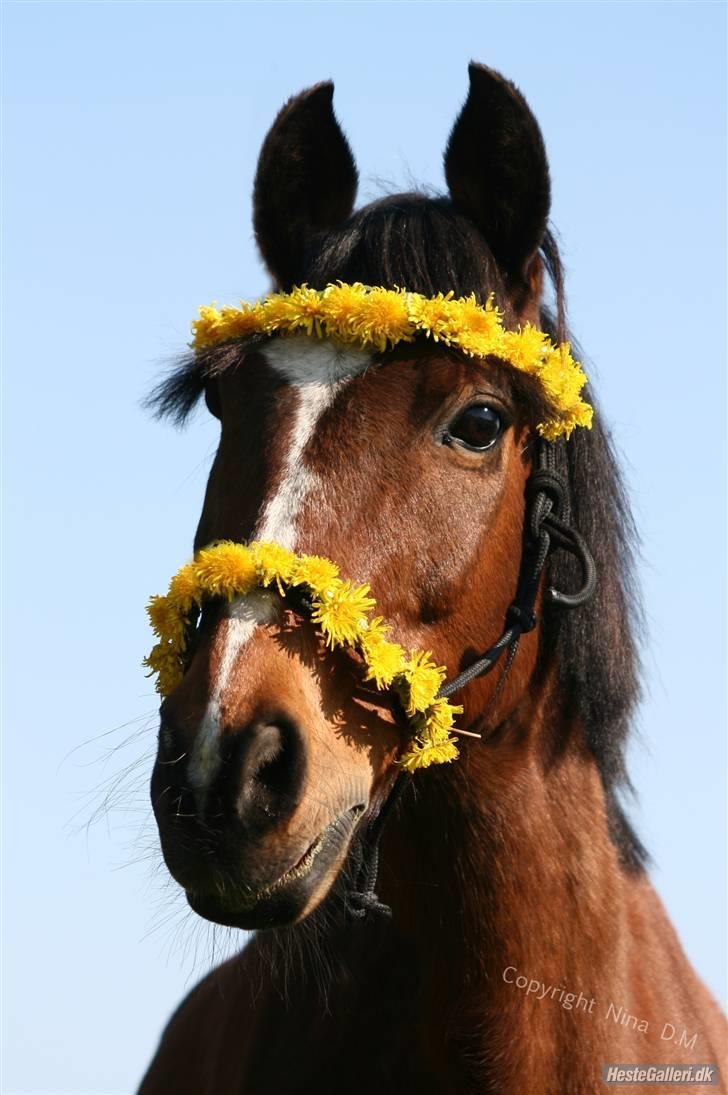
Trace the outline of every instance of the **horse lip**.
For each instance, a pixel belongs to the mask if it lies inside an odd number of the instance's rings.
[[[193,909],[208,919],[218,920],[218,915],[223,914],[225,919],[218,922],[247,928],[248,924],[236,923],[238,919],[254,913],[260,907],[295,888],[299,884],[303,884],[315,866],[321,852],[331,846],[331,836],[338,835],[340,839],[348,829],[347,839],[351,838],[357,823],[367,807],[362,804],[358,804],[341,813],[323,829],[302,855],[276,879],[256,889],[246,889],[242,892],[238,892],[228,906],[224,898],[215,899],[209,893],[197,892],[193,889],[187,889],[188,900]],[[210,915],[214,904],[217,915]]]
[[[251,894],[251,899],[257,901],[265,898],[284,888],[288,883],[302,879],[310,872],[319,853],[326,843],[326,839],[336,828],[343,819],[350,817],[354,824],[365,808],[360,805],[348,810],[339,815],[323,829],[317,838],[311,843],[306,851],[293,866],[285,871],[278,879]]]

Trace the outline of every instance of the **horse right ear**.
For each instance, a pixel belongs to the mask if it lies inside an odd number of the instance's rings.
[[[257,243],[263,258],[279,288],[288,289],[302,276],[307,245],[314,234],[340,225],[351,213],[356,195],[358,176],[351,150],[334,114],[332,103],[334,86],[331,81],[314,86],[288,101],[277,116],[262,146],[255,178],[253,200],[253,219]]]
[[[540,128],[525,99],[516,87],[495,71],[472,62],[469,67],[470,89],[466,102],[453,127],[444,157],[446,180],[455,206],[481,230],[496,260],[511,281],[525,282],[530,261],[541,245],[546,228],[550,206],[550,183],[547,159]]]

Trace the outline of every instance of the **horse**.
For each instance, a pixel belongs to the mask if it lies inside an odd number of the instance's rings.
[[[398,649],[419,648],[425,670],[436,668],[437,704],[457,684],[457,731],[443,733],[450,763],[403,764],[412,729],[399,689],[374,686],[357,643],[326,642],[306,598],[276,578],[244,595],[211,579],[196,611],[173,625],[186,661],[166,690],[150,792],[165,862],[196,914],[254,934],[243,950],[204,977],[172,1016],[140,1086],[141,1095],[388,1093],[591,1093],[626,1076],[637,1090],[656,1090],[686,1067],[715,1067],[726,1034],[719,1008],[690,965],[647,874],[647,855],[623,808],[626,740],[639,694],[640,607],[634,574],[635,531],[613,446],[597,407],[592,425],[545,441],[549,401],[537,376],[491,354],[479,359],[456,342],[422,333],[387,343],[324,336],[315,308],[304,327],[279,337],[253,308],[234,315],[222,337],[201,342],[154,391],[155,411],[182,423],[201,399],[221,426],[194,544],[200,559],[209,545],[277,545],[286,557],[328,560],[376,601]],[[260,150],[253,197],[255,237],[277,293],[269,309],[343,290],[380,292],[388,306],[411,294],[447,309],[455,300],[498,309],[505,330],[567,343],[564,278],[550,217],[550,171],[539,125],[521,92],[502,75],[473,62],[468,93],[443,154],[448,194],[392,193],[354,211],[358,170],[333,108],[333,83],[321,83],[288,100]]]

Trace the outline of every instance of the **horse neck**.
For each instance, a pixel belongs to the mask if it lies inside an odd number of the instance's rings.
[[[498,1027],[515,1034],[526,997],[503,976],[526,975],[543,983],[592,994],[607,983],[623,909],[625,877],[609,834],[604,790],[596,764],[586,748],[578,724],[569,723],[559,709],[557,687],[552,677],[524,700],[516,713],[483,743],[468,743],[459,762],[426,773],[390,824],[383,850],[380,895],[395,908],[395,926],[413,943],[421,968],[432,971],[430,988],[435,1022],[445,1021],[468,1037],[497,1042]],[[561,1009],[540,1008],[544,1021]]]

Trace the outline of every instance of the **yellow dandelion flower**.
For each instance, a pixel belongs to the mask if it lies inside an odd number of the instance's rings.
[[[373,288],[363,294],[358,311],[353,314],[348,324],[352,337],[364,345],[373,345],[380,353],[402,341],[409,341],[413,337],[414,329],[410,319],[406,295],[399,291]]]
[[[352,332],[352,324],[361,308],[362,300],[367,296],[367,289],[360,283],[349,284],[341,282],[328,286],[324,292],[326,321],[327,329],[334,337],[346,342],[355,341],[357,336]]]
[[[220,333],[224,332],[224,337],[228,339],[243,338],[249,336],[257,331],[259,322],[258,309],[242,303],[240,307],[223,307],[220,312],[219,329]]]
[[[463,706],[450,704],[446,698],[442,697],[435,700],[426,712],[424,724],[424,732],[434,741],[438,740],[444,735],[448,735],[454,724],[455,716],[463,712]]]
[[[568,436],[577,425],[591,428],[593,409],[581,396],[581,392],[587,381],[586,375],[578,362],[573,359],[568,342],[558,347],[547,347],[538,377],[546,397],[553,408],[553,413],[546,422],[538,424],[538,431],[546,440],[553,440],[560,436]]]
[[[467,355],[480,357],[501,356],[503,351],[503,340],[502,315],[495,305],[491,296],[484,307],[480,306],[473,295],[457,302],[457,333],[453,340]]]
[[[458,747],[453,738],[435,744],[431,744],[415,740],[411,742],[407,750],[401,757],[399,761],[400,766],[411,773],[435,764],[449,763],[457,759],[459,755]]]
[[[566,343],[557,348],[549,348],[546,353],[543,366],[539,378],[549,399],[557,407],[567,411],[580,401],[580,393],[586,382],[586,375],[570,354],[570,346]]]
[[[169,599],[173,601],[177,608],[182,614],[187,615],[195,604],[199,604],[202,597],[202,591],[195,563],[191,562],[183,566],[172,579],[169,588]]]
[[[458,330],[458,311],[457,302],[452,299],[453,295],[451,292],[445,295],[439,293],[436,297],[429,299],[419,295],[410,295],[410,315],[417,328],[435,341],[452,342],[456,338]]]
[[[198,318],[192,321],[193,347],[200,348],[221,340],[220,331],[221,314],[214,305],[198,307]]]
[[[570,425],[562,419],[550,419],[538,423],[536,427],[538,433],[545,441],[554,441],[563,435],[569,438],[571,431]]]
[[[153,596],[147,606],[147,611],[153,630],[163,641],[184,641],[185,615],[168,596]]]
[[[290,550],[274,542],[255,542],[250,545],[251,553],[260,583],[264,588],[275,582],[280,592],[283,593],[283,585],[290,582],[296,566],[296,557]]]
[[[456,740],[450,733],[454,715],[463,709],[449,704],[446,700],[436,700],[426,714],[416,715],[412,720],[412,725],[415,732],[412,740],[400,761],[401,765],[411,771],[434,764],[446,763],[457,758],[458,750]]]
[[[503,331],[502,350],[504,358],[517,369],[529,375],[537,374],[542,364],[549,345],[548,335],[527,323],[520,331]]]
[[[360,639],[360,648],[367,667],[365,679],[374,681],[377,688],[382,689],[389,687],[402,672],[406,664],[406,654],[403,648],[398,644],[387,640],[378,628],[368,629]]]
[[[444,667],[439,667],[432,661],[430,652],[411,651],[409,659],[402,672],[404,686],[402,690],[406,713],[410,718],[418,713],[425,712],[433,703],[438,692],[446,677],[446,671]]]
[[[207,595],[223,597],[229,600],[249,593],[257,583],[255,564],[251,551],[247,546],[229,541],[223,541],[199,551],[194,561],[195,571],[201,587]]]
[[[306,585],[318,598],[339,576],[339,569],[333,562],[326,558],[312,555],[304,555],[297,558],[292,571],[290,582],[294,585]]]
[[[367,631],[367,640],[374,641],[380,639],[384,640],[388,636],[392,629],[386,622],[382,616],[376,616],[369,620]]]
[[[325,316],[325,306],[324,295],[320,292],[304,285],[293,289],[289,296],[290,300],[295,312],[288,320],[290,330],[310,335],[315,334],[319,336],[323,333],[321,323]]]
[[[173,644],[166,642],[159,642],[152,650],[148,656],[144,659],[142,664],[150,670],[150,674],[157,674],[156,689],[159,694],[166,697],[180,682],[183,675],[182,659]]]
[[[369,585],[353,586],[350,581],[343,581],[337,578],[315,603],[311,619],[321,630],[328,646],[332,648],[337,645],[354,645],[358,643],[368,628],[368,616],[375,603],[370,594]]]
[[[453,302],[457,310],[459,324],[475,334],[488,335],[495,335],[500,331],[502,324],[502,313],[495,304],[494,295],[490,296],[484,305],[480,305],[473,294]]]
[[[277,293],[270,295],[262,302],[260,312],[260,333],[267,333],[279,332],[285,334],[296,330],[300,315],[300,311],[297,300],[293,294]]]
[[[571,424],[572,429],[576,426],[583,427],[588,429],[592,428],[594,411],[592,406],[581,399],[579,403],[574,409]]]

